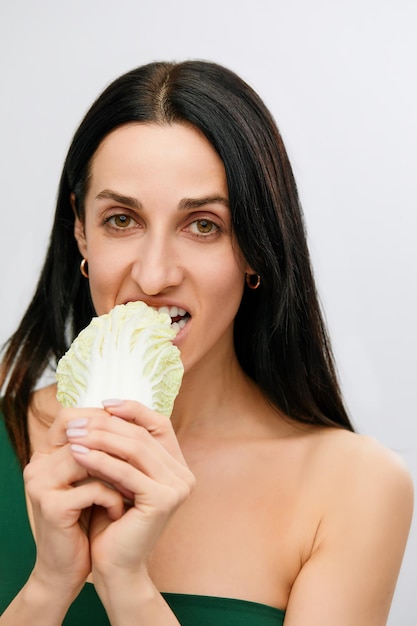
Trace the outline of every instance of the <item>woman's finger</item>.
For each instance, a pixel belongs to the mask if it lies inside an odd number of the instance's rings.
[[[61,408],[58,412],[53,423],[47,432],[44,440],[38,447],[38,452],[49,453],[55,449],[63,446],[67,443],[66,432],[66,424],[70,421],[74,421],[82,418],[85,414],[89,417],[100,416],[108,414],[102,409],[90,409],[68,408]]]
[[[57,447],[49,454],[42,452],[35,452],[32,456],[30,461],[26,466],[24,470],[24,478],[27,485],[28,489],[32,489],[32,484],[36,485],[38,489],[43,490],[55,489],[69,486],[77,481],[81,481],[88,476],[87,470],[78,464],[71,453],[70,445],[67,443],[65,446]]]
[[[134,502],[139,508],[148,507],[170,510],[174,509],[189,496],[194,485],[194,478],[190,470],[185,466],[177,464],[175,471],[167,468],[164,474],[164,481],[160,482],[148,476],[125,461],[98,450],[83,449],[78,446],[72,451],[77,461],[85,467],[89,473],[100,472],[113,485],[122,487],[134,493]]]
[[[111,487],[99,481],[88,478],[88,471],[74,459],[67,443],[66,450],[60,449],[55,453],[48,455],[40,453],[35,454],[32,461],[27,465],[24,471],[24,477],[28,495],[36,513],[36,519],[40,518],[43,524],[57,528],[68,529],[78,522],[82,511],[94,505],[103,506],[107,511],[110,519],[115,520],[120,518],[124,510],[124,503],[122,495]]]
[[[148,431],[141,427],[135,426],[117,418],[110,418],[107,422],[96,425],[94,421],[84,420],[82,429],[70,427],[67,431],[68,442],[77,446],[81,445],[89,449],[101,450],[128,463],[156,480],[164,482],[167,472],[180,471],[180,467],[186,466],[182,459],[177,461]]]
[[[170,420],[166,417],[138,402],[129,400],[109,399],[111,400],[103,400],[103,406],[107,412],[113,415],[143,428],[147,431],[172,455],[183,462],[185,462]]]
[[[77,511],[81,511],[94,505],[99,506],[105,509],[110,519],[113,521],[120,519],[124,512],[124,502],[123,498],[119,492],[106,485],[100,481],[90,481],[74,487],[64,495],[61,491],[61,496],[65,501],[66,506],[71,510]]]

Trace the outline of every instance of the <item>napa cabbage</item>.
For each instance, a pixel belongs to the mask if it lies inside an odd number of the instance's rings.
[[[93,318],[89,325],[79,333],[64,356],[59,360],[56,373],[57,385],[57,398],[63,407],[101,407],[103,398],[118,398],[136,400],[169,417],[181,385],[183,368],[178,349],[172,342],[177,332],[171,327],[171,318],[167,313],[159,312],[142,302],[131,302],[124,305],[117,305],[109,313]]]

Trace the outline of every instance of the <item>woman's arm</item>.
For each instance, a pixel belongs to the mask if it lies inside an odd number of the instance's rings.
[[[140,624],[144,626],[179,626],[179,623],[172,611],[150,579],[145,567],[142,571],[128,574],[124,576],[119,574],[111,578],[99,580],[96,587],[107,613],[112,626],[136,626]]]
[[[123,498],[119,493],[98,481],[88,481],[88,472],[75,461],[65,437],[65,423],[78,413],[64,409],[57,417],[46,438],[41,450],[36,452],[24,471],[24,480],[33,515],[36,546],[36,559],[34,568],[27,582],[0,618],[0,626],[60,626],[69,607],[78,594],[91,570],[90,548],[87,533],[89,511],[94,504],[104,507],[110,519],[121,517],[123,510]]]
[[[74,593],[61,585],[54,585],[51,580],[44,580],[40,579],[34,570],[30,576],[27,582],[0,617],[0,626],[61,626],[70,605],[74,598]]]
[[[334,474],[330,488],[323,491],[323,498],[327,502],[324,515],[319,525],[312,552],[300,571],[291,592],[284,626],[300,626],[307,623],[313,626],[385,626],[387,619],[410,527],[413,503],[413,489],[410,476],[398,458],[374,442],[364,437],[355,437],[355,447],[347,455],[342,452],[329,470]]]

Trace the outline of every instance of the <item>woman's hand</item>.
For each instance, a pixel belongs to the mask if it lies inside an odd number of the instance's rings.
[[[35,453],[24,471],[24,478],[28,495],[32,505],[37,553],[35,566],[31,577],[41,588],[53,593],[59,591],[62,599],[66,597],[68,605],[77,595],[91,570],[91,563],[89,541],[87,534],[91,507],[96,504],[104,508],[109,519],[118,519],[123,513],[123,499],[121,494],[97,480],[92,481],[88,480],[88,471],[75,460],[65,434],[67,422],[76,420],[87,413],[92,420],[96,415],[103,414],[107,415],[104,410],[62,409],[48,432],[42,448]]]
[[[93,573],[96,586],[116,586],[117,576],[122,580],[145,580],[147,575],[146,565],[150,554],[165,525],[173,513],[190,494],[194,484],[194,478],[185,462],[169,419],[136,402],[130,401],[103,403],[108,412],[97,413],[81,422],[74,429],[72,423],[66,433],[72,445],[72,454],[79,465],[90,475],[112,485],[118,491],[124,495],[126,504],[124,514],[116,519],[109,518],[109,510],[95,508],[92,514],[89,533]]]

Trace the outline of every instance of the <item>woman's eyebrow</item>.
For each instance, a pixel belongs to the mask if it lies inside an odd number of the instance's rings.
[[[194,209],[202,207],[208,204],[222,204],[229,208],[229,202],[227,198],[222,196],[216,195],[209,196],[198,198],[184,198],[179,202],[178,209],[179,211]]]
[[[114,201],[130,208],[139,210],[142,209],[142,205],[140,201],[135,198],[130,196],[126,196],[110,190],[106,189],[98,193],[96,197],[97,200],[105,199],[109,199]]]

